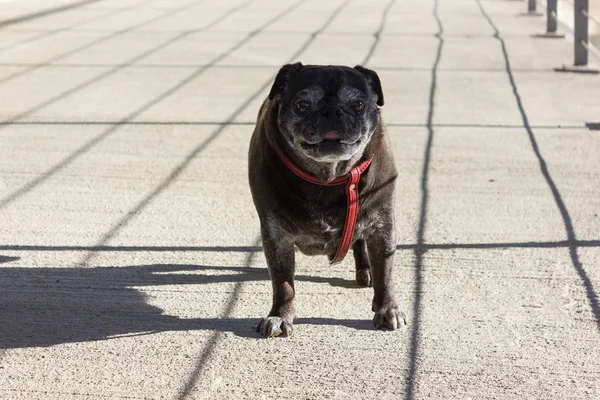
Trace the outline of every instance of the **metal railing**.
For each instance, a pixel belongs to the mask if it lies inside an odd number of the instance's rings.
[[[589,27],[588,25],[590,20],[600,26],[600,19],[589,14],[589,0],[562,0],[573,6],[574,16],[574,70],[580,70],[582,71],[588,67],[588,54],[591,53],[600,59],[600,57],[593,49],[589,42]],[[557,33],[558,25],[558,0],[545,0],[546,12],[546,33],[541,35],[535,35],[539,37],[565,37]],[[537,14],[537,4],[539,0],[528,0],[527,5],[529,14]],[[571,70],[567,66],[556,70]],[[597,73],[597,70],[589,69],[589,72]]]

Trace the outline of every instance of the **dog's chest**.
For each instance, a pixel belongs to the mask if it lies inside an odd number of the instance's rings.
[[[315,219],[307,224],[303,224],[305,228],[298,231],[295,239],[295,243],[302,252],[309,255],[328,254],[334,252],[338,245],[342,236],[343,228],[343,221],[340,223],[335,223],[328,219]]]
[[[294,241],[297,247],[304,253],[310,255],[332,255],[337,251],[344,231],[346,212],[346,207],[333,210],[327,210],[323,209],[311,212],[312,217],[306,220],[298,226]],[[377,221],[376,213],[372,211],[368,212],[364,207],[359,207],[359,214],[354,229],[353,239],[356,240],[363,238],[371,231],[379,225]]]

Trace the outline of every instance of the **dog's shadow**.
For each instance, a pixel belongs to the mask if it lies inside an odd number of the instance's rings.
[[[148,303],[144,294],[138,288],[147,286],[188,285],[243,282],[269,279],[267,270],[263,268],[251,268],[168,264],[119,267],[44,268],[12,267],[7,264],[0,268],[0,349],[45,346],[63,343],[108,340],[114,337],[150,334],[167,331],[212,330],[232,333],[238,336],[259,338],[254,328],[259,316],[255,319],[243,318],[195,318],[187,319],[164,314],[163,310]],[[322,318],[305,318],[297,320],[296,324],[340,325],[355,329],[370,329],[370,322],[361,320],[337,320]],[[357,287],[355,282],[336,278],[330,279],[298,275],[296,279],[347,287]],[[13,257],[3,257],[1,262],[8,263],[19,258]]]

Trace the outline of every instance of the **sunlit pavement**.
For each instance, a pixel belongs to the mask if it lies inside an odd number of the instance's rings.
[[[0,4],[0,399],[79,399],[83,398],[172,399],[345,399],[467,399],[595,399],[600,398],[600,132],[586,129],[586,123],[600,123],[600,75],[555,73],[552,68],[573,63],[573,39],[539,39],[531,36],[545,31],[545,16],[525,17],[526,2],[502,0],[386,0],[316,1],[134,0],[53,1],[5,1]],[[262,339],[253,327],[270,309],[271,287],[259,238],[259,227],[247,183],[247,147],[257,112],[280,65],[294,61],[318,64],[363,64],[379,72],[387,101],[382,110],[398,165],[396,293],[410,325],[395,332],[372,329],[371,290],[355,287],[352,256],[332,268],[324,257],[296,256],[297,318],[292,338]]]

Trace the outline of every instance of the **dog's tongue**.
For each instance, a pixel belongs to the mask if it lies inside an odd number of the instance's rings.
[[[340,136],[338,135],[337,131],[331,131],[327,133],[326,140],[340,140]]]

